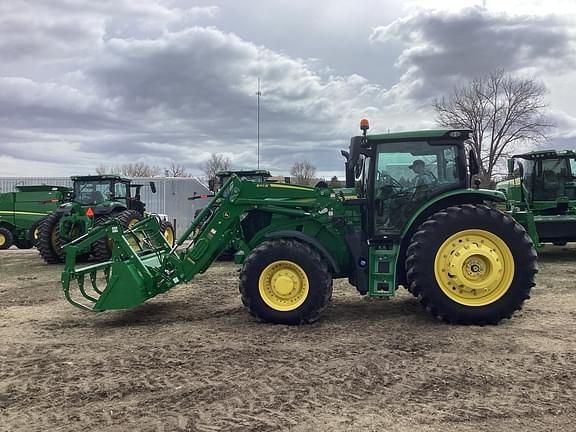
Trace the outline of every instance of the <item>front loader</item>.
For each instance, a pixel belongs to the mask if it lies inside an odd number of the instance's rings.
[[[467,156],[464,144],[470,130],[440,130],[367,135],[368,122],[362,121],[363,135],[352,138],[349,151],[342,153],[346,158],[346,188],[310,187],[244,180],[233,174],[172,247],[163,239],[158,219],[147,218],[126,230],[114,220],[97,227],[65,247],[66,265],[61,278],[66,298],[75,306],[94,311],[131,308],[206,271],[222,251],[231,246],[236,248],[235,261],[243,266],[240,273],[240,291],[243,303],[250,314],[265,322],[288,324],[310,323],[318,319],[331,299],[333,278],[347,278],[360,294],[372,297],[393,297],[399,285],[406,287],[431,314],[447,322],[467,324],[492,324],[511,316],[529,297],[537,271],[536,252],[523,227],[495,207],[506,199],[500,192],[470,188],[472,175],[478,170],[474,154]],[[77,259],[82,250],[108,236],[112,244],[111,259],[98,264],[78,268]]]

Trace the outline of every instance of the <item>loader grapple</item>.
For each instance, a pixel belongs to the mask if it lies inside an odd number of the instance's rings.
[[[62,284],[65,296],[69,302],[80,308],[95,311],[130,308],[138,305],[171,287],[174,283],[170,276],[171,270],[162,264],[167,262],[164,258],[172,251],[161,232],[159,219],[152,217],[144,220],[125,231],[118,222],[113,220],[92,230],[88,233],[65,246],[66,262],[62,277]],[[111,242],[112,257],[107,261],[77,268],[77,259],[79,252],[91,247],[95,242],[107,241]]]
[[[180,282],[191,280],[195,275],[206,270],[218,254],[227,246],[230,233],[226,228],[236,220],[227,213],[220,220],[217,210],[222,205],[222,197],[227,193],[227,185],[232,185],[233,181],[231,178],[205,209],[203,209],[172,248],[162,234],[160,218],[153,216],[146,218],[126,230],[115,220],[111,220],[90,230],[87,234],[71,242],[64,247],[66,261],[61,280],[66,299],[73,305],[86,310],[97,311],[132,308],[161,293],[165,292]],[[111,256],[109,260],[78,268],[78,257],[86,250],[90,250],[96,243],[110,241]],[[190,237],[193,241],[180,255],[175,249],[183,245]],[[211,241],[215,232],[226,233],[218,242]]]

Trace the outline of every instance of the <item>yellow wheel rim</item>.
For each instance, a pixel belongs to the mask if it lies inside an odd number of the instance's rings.
[[[33,236],[34,240],[38,240],[40,236],[40,233],[39,228],[36,228],[33,232]]]
[[[444,293],[452,300],[463,305],[476,307],[483,306],[493,303],[502,297],[510,288],[514,275],[515,269],[513,256],[507,244],[498,236],[488,231],[476,229],[460,231],[448,238],[440,247],[435,258],[434,266],[436,281]]]
[[[5,235],[0,233],[0,247],[5,245],[6,243],[6,239]]]
[[[172,246],[174,245],[174,233],[172,228],[171,227],[167,227],[163,233],[164,237],[169,245]]]
[[[301,267],[293,262],[284,260],[280,260],[272,263],[263,270],[259,278],[259,292],[262,299],[268,306],[275,310],[284,312],[294,310],[301,306],[308,297],[309,289],[309,283],[307,275]]]

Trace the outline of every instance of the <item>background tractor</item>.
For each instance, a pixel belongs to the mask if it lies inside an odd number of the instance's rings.
[[[231,170],[226,171],[221,171],[216,174],[216,178],[209,180],[209,188],[212,192],[216,192],[222,188],[226,182],[230,179],[232,175],[235,175],[242,179],[254,181],[263,182],[267,179],[271,177],[270,171],[265,170]]]
[[[50,264],[64,261],[63,245],[84,235],[95,226],[104,224],[111,219],[115,219],[123,229],[128,229],[144,218],[146,204],[141,201],[140,189],[144,186],[140,184],[132,184],[130,179],[114,175],[100,175],[98,176],[79,176],[71,177],[73,184],[73,190],[69,197],[68,201],[60,205],[54,213],[44,219],[40,225],[37,247],[44,260]],[[111,244],[104,238],[81,252],[85,259],[90,255],[97,261],[105,260],[110,257]],[[166,221],[162,221],[161,228],[169,243],[174,243],[174,231],[172,225]],[[150,181],[150,186],[155,193],[155,184]]]
[[[507,195],[506,210],[521,222],[531,234],[536,244],[543,243],[552,243],[556,245],[564,245],[568,242],[576,241],[576,153],[572,151],[560,151],[549,150],[525,153],[513,156],[508,162],[509,180],[498,183],[496,188]],[[526,218],[526,213],[533,217]]]
[[[0,250],[9,248],[14,244],[21,249],[29,249],[35,245],[39,235],[38,228],[40,221],[56,209],[63,201],[65,196],[70,189],[65,187],[45,185],[37,186],[16,186],[16,192],[0,193]]]
[[[479,170],[474,153],[467,157],[464,142],[471,132],[466,130],[440,130],[367,135],[368,123],[361,121],[363,135],[352,138],[349,151],[342,153],[346,158],[346,188],[336,189],[244,180],[233,174],[171,248],[165,241],[156,218],[145,219],[125,233],[117,221],[101,225],[65,247],[66,263],[61,280],[65,296],[75,306],[92,311],[131,308],[207,270],[221,252],[232,245],[236,248],[235,261],[241,265],[240,290],[242,301],[249,313],[261,321],[286,324],[311,323],[319,318],[331,299],[333,278],[347,278],[361,295],[386,298],[394,295],[399,284],[406,287],[431,314],[448,322],[479,325],[496,323],[517,311],[529,296],[537,270],[536,253],[530,238],[520,224],[496,208],[496,203],[506,201],[503,193],[470,188],[471,176]],[[78,267],[77,258],[83,250],[109,236],[114,246],[109,260],[97,265]]]

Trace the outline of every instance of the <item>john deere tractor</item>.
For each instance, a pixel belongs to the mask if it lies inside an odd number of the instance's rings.
[[[235,175],[242,179],[254,181],[262,182],[271,177],[270,171],[265,170],[229,170],[216,173],[216,178],[210,180],[209,185],[209,189],[214,192],[218,191],[229,180],[232,175]]]
[[[514,155],[508,162],[509,180],[498,183],[496,188],[507,195],[506,210],[516,218],[531,234],[536,244],[549,243],[560,245],[576,241],[576,153],[570,150],[564,151],[546,150]],[[532,218],[525,218],[527,213]]]
[[[39,234],[38,228],[40,221],[56,209],[62,202],[69,188],[59,186],[39,185],[37,186],[16,186],[16,192],[0,193],[0,250],[9,248],[14,244],[21,249],[29,249],[36,244]]]
[[[333,278],[347,278],[361,295],[386,298],[394,296],[399,285],[406,287],[431,314],[447,322],[479,325],[496,323],[520,309],[530,294],[537,271],[536,253],[530,238],[520,224],[496,208],[496,204],[505,200],[503,193],[470,187],[471,174],[477,173],[478,167],[474,153],[467,157],[464,142],[469,136],[469,130],[441,130],[367,135],[368,121],[361,121],[363,135],[352,138],[349,151],[342,153],[346,158],[346,188],[309,187],[280,183],[247,181],[233,174],[172,247],[165,242],[159,222],[153,218],[144,219],[127,230],[117,221],[106,222],[65,247],[66,263],[61,280],[65,296],[73,305],[92,311],[131,308],[207,270],[221,252],[231,245],[236,248],[235,261],[242,265],[239,287],[243,303],[248,312],[261,321],[286,324],[311,323],[319,318],[331,300]],[[108,236],[113,246],[110,260],[83,268],[77,265],[78,254]]]
[[[140,190],[144,186],[140,184],[132,184],[130,179],[114,175],[100,175],[98,176],[79,176],[71,177],[73,184],[73,190],[68,201],[60,205],[53,214],[44,219],[39,228],[40,233],[37,247],[44,260],[50,264],[58,263],[64,261],[63,245],[87,233],[91,229],[96,226],[102,225],[114,218],[122,228],[129,228],[144,218],[145,205],[141,200]],[[108,259],[111,253],[111,245],[105,237],[89,247],[82,250],[82,257],[87,258],[91,255],[95,260],[100,261]],[[162,222],[162,229],[169,241],[174,241],[173,228],[169,222]],[[155,193],[155,186],[152,181],[150,186]]]

